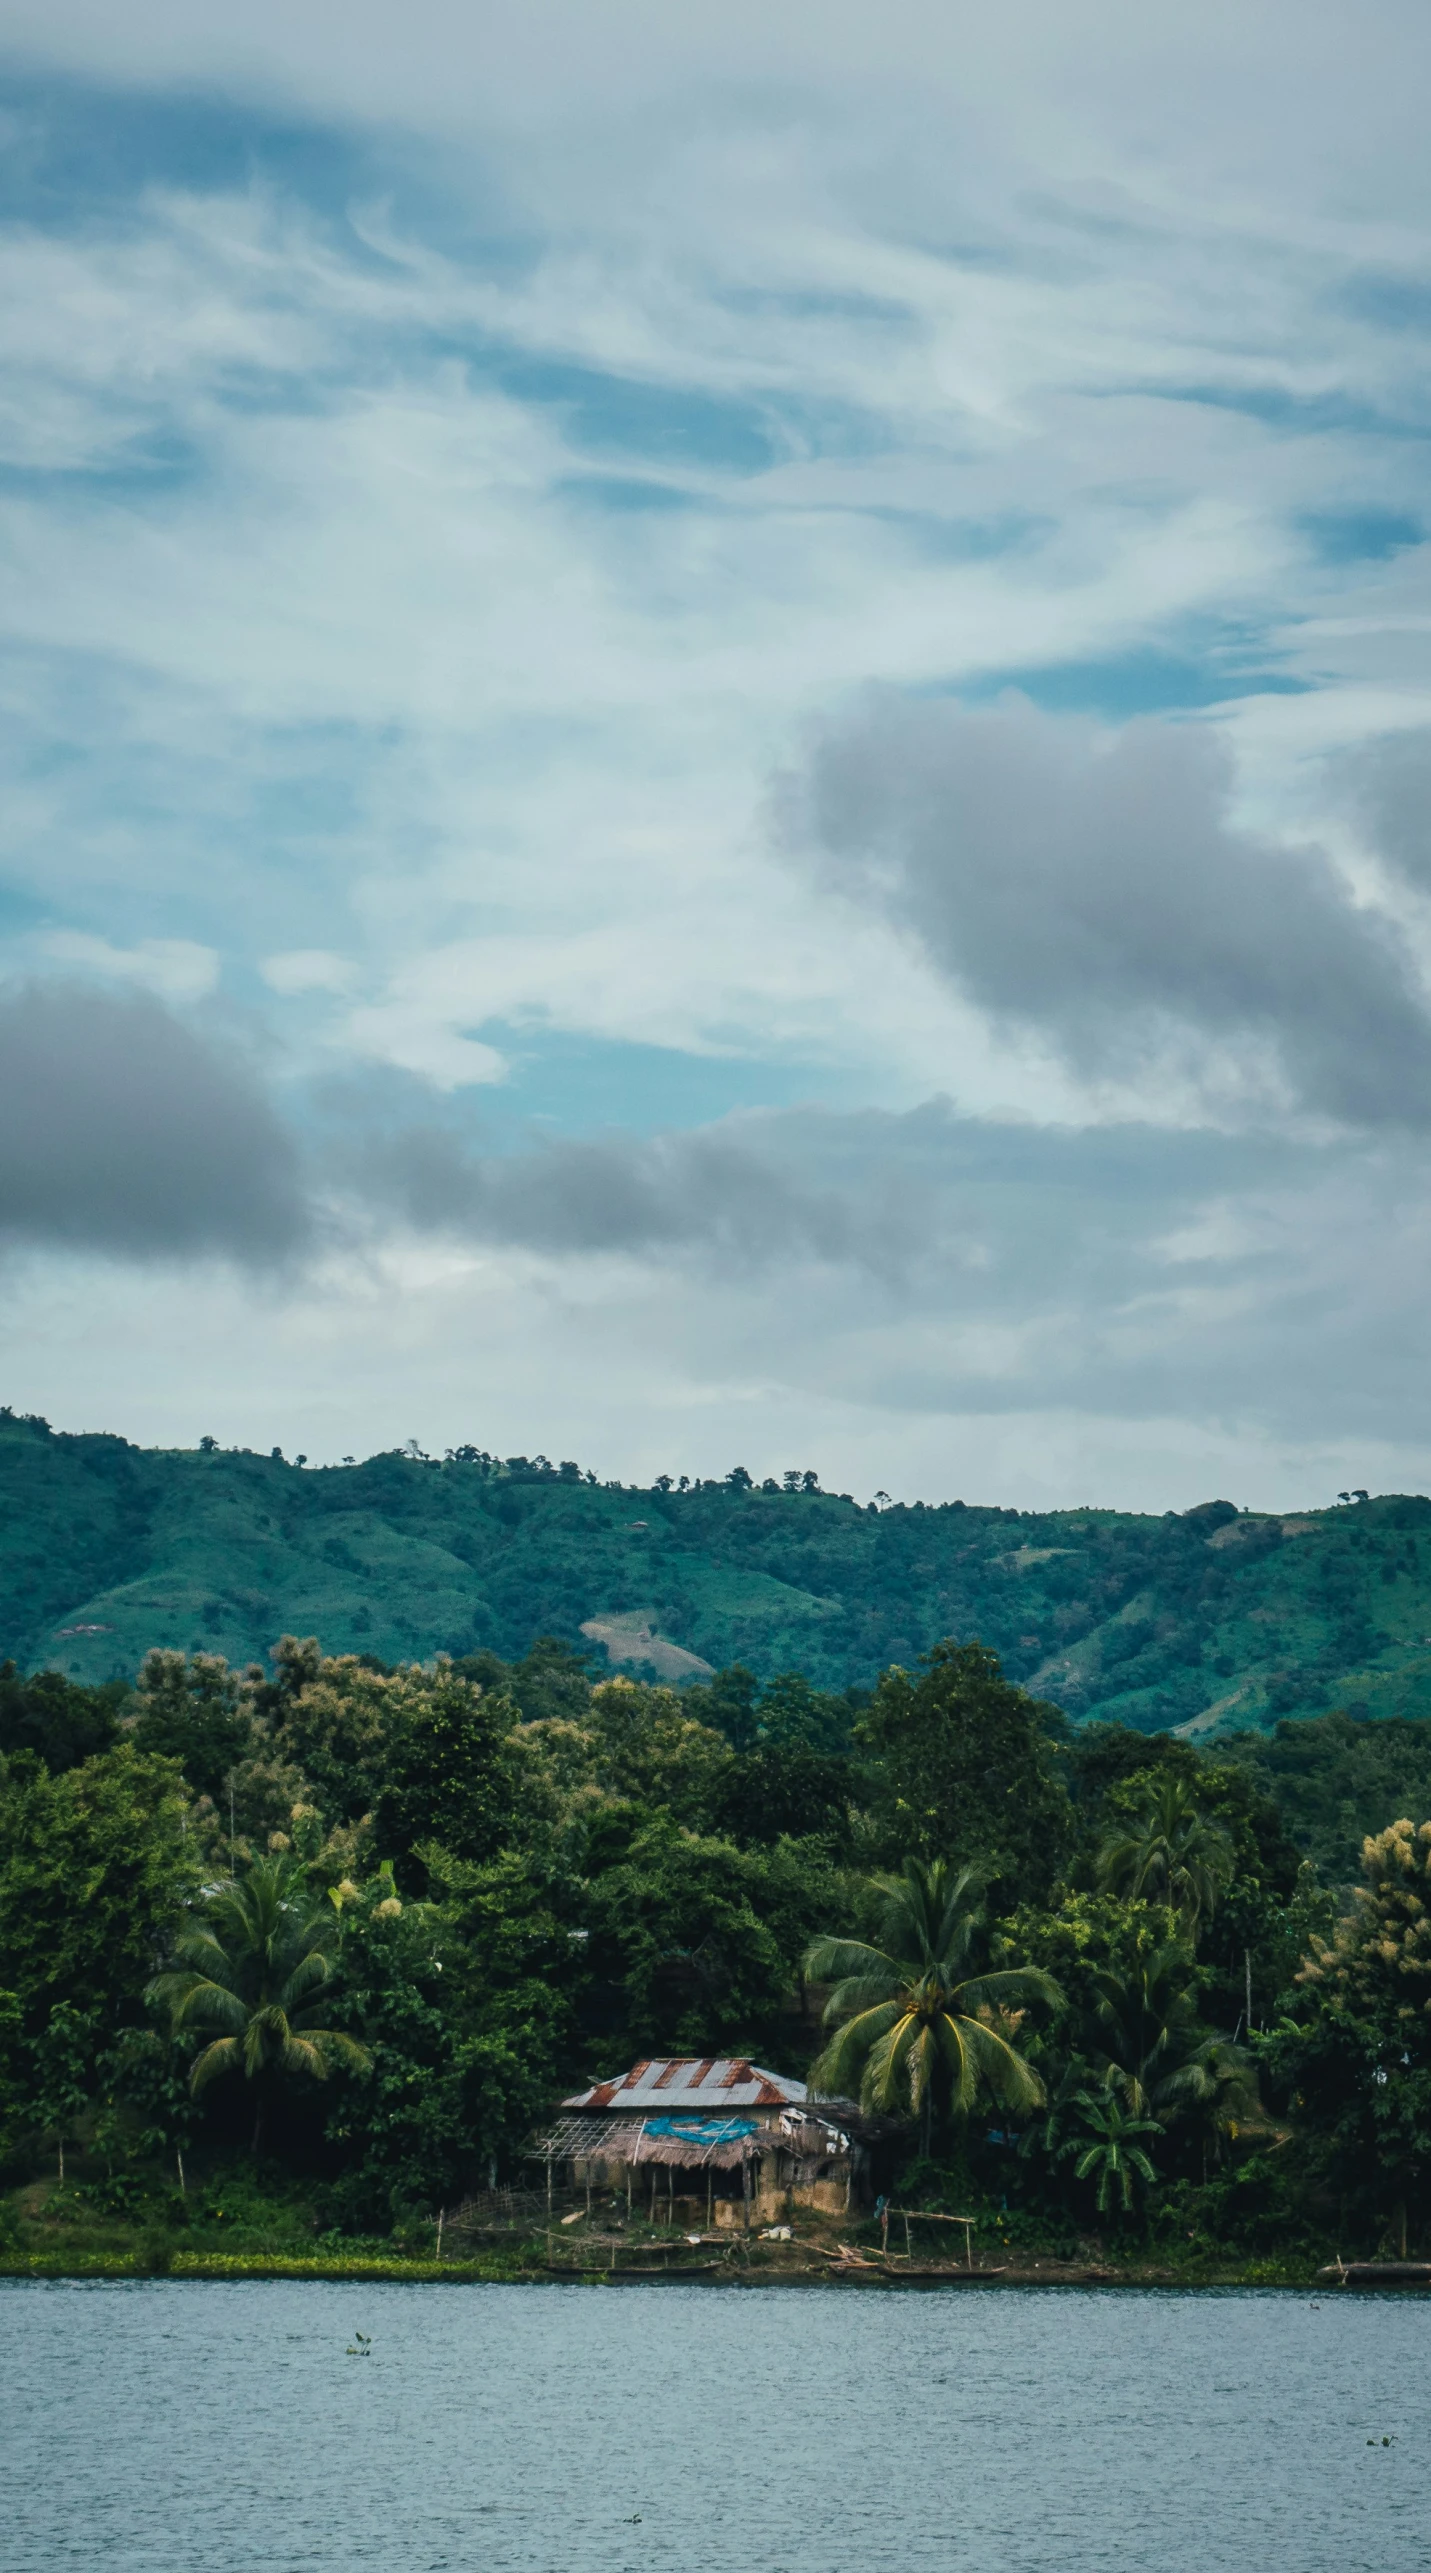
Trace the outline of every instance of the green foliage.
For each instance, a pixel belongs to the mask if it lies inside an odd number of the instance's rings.
[[[365,2051],[348,2033],[323,2024],[330,2010],[340,1932],[338,1915],[311,1889],[302,1863],[281,1854],[255,1862],[240,1879],[209,1896],[182,1927],[174,1943],[177,1963],[152,1981],[147,1998],[168,2015],[172,2034],[179,2039],[209,2035],[191,2063],[190,2085],[196,2096],[224,2074],[240,2074],[255,2088],[254,2152],[259,2150],[267,2094],[277,2074],[326,2080],[336,2061],[362,2065]]]
[[[732,2050],[780,2055],[782,2012],[801,1952],[835,1891],[825,1853],[818,1847],[786,1841],[769,1850],[739,1850],[729,1842],[687,1831],[665,1814],[654,1814],[633,1835],[623,1856],[592,1882],[588,1894],[592,1975],[621,1993],[620,2043],[640,2052]]]
[[[121,1711],[129,1692],[123,1681],[89,1689],[65,1678],[58,1671],[45,1671],[25,1680],[11,1660],[0,1664],[0,1757],[20,1751],[34,1752],[55,1775],[112,1747]]]
[[[974,1862],[1010,1901],[1045,1894],[1060,1872],[1072,1842],[1072,1813],[1066,1790],[1055,1773],[1051,1734],[1059,1718],[1004,1680],[996,1656],[981,1644],[935,1646],[917,1679],[899,1667],[886,1672],[858,1726],[859,1739],[879,1763],[878,1804],[888,1851]]]
[[[834,1854],[845,1854],[851,1843],[851,1810],[860,1786],[850,1762],[799,1747],[765,1746],[737,1756],[726,1763],[716,1779],[710,1801],[712,1827],[739,1843],[770,1845],[782,1838],[821,1838]]]
[[[496,1854],[510,1826],[513,1799],[504,1745],[511,1711],[442,1661],[434,1678],[424,1684],[412,1673],[393,1701],[383,1752],[384,1775],[375,1810],[375,1830],[383,1852],[405,1863],[409,1882],[419,1843],[434,1840],[458,1858],[480,1862]]]
[[[250,1726],[247,1712],[240,1707],[238,1681],[222,1657],[155,1649],[145,1656],[136,1684],[137,1705],[132,1734],[139,1749],[177,1759],[194,1789],[215,1799],[249,1747]]]
[[[1431,1502],[1399,1495],[1287,1519],[1238,1513],[1226,1502],[1163,1517],[1089,1510],[1042,1514],[954,1504],[868,1509],[790,1477],[779,1491],[732,1478],[688,1488],[622,1489],[538,1459],[498,1460],[461,1445],[440,1461],[400,1453],[315,1472],[245,1452],[145,1451],[116,1438],[71,1437],[8,1414],[0,1418],[0,1648],[24,1667],[50,1663],[83,1680],[128,1679],[149,1647],[223,1654],[234,1668],[266,1655],[283,1629],[321,1632],[329,1649],[404,1664],[447,1650],[488,1687],[491,1662],[526,1670],[516,1701],[528,1722],[566,1713],[558,1667],[537,1668],[542,1637],[584,1662],[587,1621],[632,1616],[717,1669],[709,1721],[739,1750],[790,1738],[777,1675],[797,1673],[799,1737],[818,1750],[842,1750],[849,1699],[893,1661],[909,1667],[943,1635],[980,1636],[1010,1676],[1081,1720],[1095,1715],[1152,1736],[1216,1706],[1253,1728],[1343,1705],[1419,1719],[1431,1684]],[[754,1676],[743,1708],[734,1666]]]
[[[1381,1809],[1361,1898],[1346,1922],[1285,1823],[1335,1839],[1322,1813],[1389,1792],[1370,1723],[1286,1727],[1263,1749],[1192,1744],[1103,1721],[1080,1732],[1008,1679],[992,1649],[947,1641],[865,1693],[754,1655],[689,1690],[617,1675],[550,1631],[512,1661],[489,1649],[395,1666],[285,1634],[266,1667],[238,1671],[208,1649],[152,1653],[133,1689],[0,1677],[0,1722],[29,1732],[0,1770],[0,2148],[15,2173],[43,2171],[58,2233],[128,2226],[157,2262],[182,2223],[196,2247],[226,2239],[237,2183],[176,2191],[179,2170],[230,2169],[235,2113],[268,2103],[261,2195],[307,2172],[306,2215],[253,2219],[275,2256],[296,2256],[317,2218],[353,2241],[425,2243],[437,2209],[522,2169],[527,2138],[566,2090],[651,2052],[738,2053],[804,2073],[816,2048],[803,1972],[836,1979],[817,2074],[904,2127],[944,2123],[948,2160],[921,2166],[919,2204],[994,2205],[1000,2241],[1062,2240],[1132,2213],[1169,2259],[1210,2259],[1224,2237],[1274,2261],[1343,2225],[1349,2248],[1431,2237],[1431,1982],[1427,1842]],[[1159,1525],[1163,1567],[1201,1565],[1203,1608],[1238,1562],[1250,1597],[1275,1553],[1229,1509]],[[847,1507],[811,1490],[767,1494],[736,1484],[657,1501],[698,1503],[706,1529],[774,1544],[766,1502],[804,1513],[807,1578]],[[552,1489],[609,1529],[618,1494],[488,1462],[472,1483],[509,1542],[538,1548]],[[444,1490],[454,1516],[467,1485],[413,1458],[380,1460],[366,1487],[414,1522]],[[999,1515],[924,1513],[926,1538],[955,1515],[983,1580]],[[999,1579],[1073,1578],[1021,1541]],[[1082,1514],[1087,1545],[1117,1553],[1104,1521]],[[1381,1731],[1410,1758],[1420,1737],[1395,1720]]]
[[[184,1786],[176,1763],[123,1745],[53,1778],[32,1755],[21,1755],[0,1769],[0,1955],[8,1989],[15,1995],[26,2041],[37,2040],[59,2004],[72,2008],[107,2033],[142,2017],[140,1996],[198,1879],[198,1855],[184,1834]]]
[[[1195,1944],[1201,1924],[1210,1920],[1234,1867],[1234,1847],[1230,1832],[1208,1818],[1195,1785],[1185,1776],[1167,1768],[1144,1779],[1132,1778],[1113,1790],[1107,1802],[1117,1815],[1098,1853],[1098,1879],[1113,1890],[1167,1905],[1173,1911],[1190,1943]]]
[[[96,2017],[63,2002],[56,2003],[31,2043],[30,2052],[34,2069],[33,2102],[40,2124],[54,2137],[58,2150],[59,2178],[63,2182],[65,2140],[89,2101],[97,2039]]]
[[[430,1847],[423,1853],[438,1899],[403,1907],[370,1886],[346,1912],[345,2007],[352,2027],[362,2029],[369,2061],[338,2082],[327,2133],[345,2157],[345,2173],[325,2191],[325,2205],[345,2230],[384,2229],[416,2210],[434,2211],[507,2168],[570,2066],[576,2001],[584,1976],[581,1945],[559,1919],[552,1887],[511,1856],[477,1867]]]
[[[686,1694],[686,1704],[694,1717],[722,1733],[735,1751],[743,1754],[755,1748],[759,1733],[757,1709],[761,1686],[754,1672],[739,1662],[715,1672],[709,1683],[695,1685]]]
[[[1133,2212],[1139,2182],[1150,2189],[1157,2177],[1146,2147],[1134,2138],[1161,2136],[1157,2120],[1131,2112],[1110,2087],[1097,2092],[1079,2087],[1072,2102],[1078,2131],[1059,2146],[1057,2159],[1075,2159],[1075,2177],[1081,2182],[1097,2175],[1096,2206],[1099,2213],[1106,2213],[1116,2197],[1123,2213]]]
[[[838,2095],[855,2091],[868,2108],[923,2117],[927,2136],[930,2112],[942,2105],[966,2119],[981,2094],[1018,2113],[1036,2107],[1044,2097],[1039,2077],[1013,2043],[1029,2002],[1057,2003],[1062,1995],[1045,1971],[1028,1966],[990,1968],[985,1960],[986,1925],[977,1873],[939,1858],[926,1862],[910,1858],[898,1877],[875,1877],[866,1889],[877,1911],[879,1946],[860,1940],[825,1937],[814,1942],[805,1961],[809,1976],[832,1983],[824,2017],[834,2033],[810,2074],[815,2088]]]
[[[1250,1774],[1274,1799],[1293,1840],[1329,1883],[1348,1883],[1355,1877],[1362,1840],[1399,1814],[1431,1812],[1431,1717],[1388,1716],[1372,1723],[1338,1710],[1310,1721],[1282,1720],[1269,1739],[1242,1741],[1236,1747]]]
[[[1405,2252],[1410,2226],[1422,2233],[1431,2221],[1431,1821],[1416,1828],[1404,1817],[1364,1842],[1361,1883],[1331,1938],[1314,1936],[1298,1976],[1293,2008],[1265,2040],[1261,2052],[1295,2114],[1300,2153],[1314,2177],[1334,2192],[1340,2209],[1389,2236],[1391,2247]]]
[[[35,2107],[33,2074],[25,2030],[25,2012],[19,1994],[0,1988],[0,2171],[9,2164],[29,2125],[34,2121]]]
[[[1069,2137],[1078,2132],[1079,2102],[1086,2090],[1113,2097],[1130,2120],[1153,2120],[1152,2140],[1139,2147],[1163,2173],[1182,2161],[1206,2175],[1241,2129],[1262,2124],[1253,2060],[1205,2017],[1206,1982],[1168,1909],[1142,1900],[1071,1893],[1052,1913],[1023,1912],[1008,1925],[1005,1937],[1058,1976],[1064,2004],[1037,2050],[1049,2092],[1048,2112],[1021,2139],[1024,2157],[1049,2172],[1067,2157]]]
[[[604,1681],[591,1691],[588,1720],[594,1740],[594,1779],[603,1793],[634,1805],[656,1808],[696,1828],[707,1814],[730,1755],[722,1736],[693,1718],[686,1700],[670,1689],[617,1678]]]

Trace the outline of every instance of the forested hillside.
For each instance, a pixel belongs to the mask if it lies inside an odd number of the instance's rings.
[[[763,1680],[796,1669],[822,1690],[865,1689],[889,1662],[911,1663],[940,1636],[978,1637],[996,1649],[1009,1675],[1081,1720],[1093,1715],[1152,1732],[1188,1724],[1207,1734],[1335,1710],[1414,1716],[1431,1710],[1431,1500],[1418,1496],[1365,1497],[1290,1518],[1240,1513],[1227,1501],[1160,1518],[1090,1508],[1043,1515],[967,1504],[875,1506],[821,1491],[808,1473],[757,1487],[739,1468],[719,1483],[604,1484],[572,1462],[494,1458],[464,1446],[439,1459],[397,1452],[326,1470],[245,1451],[141,1449],[114,1435],[68,1435],[0,1414],[0,1657],[94,1681],[132,1673],[153,1645],[217,1652],[234,1664],[265,1656],[281,1631],[318,1634],[327,1652],[365,1652],[390,1662],[490,1651],[511,1659],[544,1633],[679,1683],[740,1662]]]

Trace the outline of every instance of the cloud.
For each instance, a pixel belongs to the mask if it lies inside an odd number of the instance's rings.
[[[219,958],[213,949],[188,939],[152,937],[124,950],[103,938],[74,931],[57,930],[45,934],[38,943],[47,959],[58,966],[137,985],[174,1004],[192,1003],[209,995],[219,979]]]
[[[346,1150],[321,1152],[333,1196],[329,1248],[247,1317],[224,1289],[225,1330],[269,1430],[275,1366],[311,1452],[345,1452],[349,1422],[403,1411],[424,1437],[480,1439],[606,1458],[609,1470],[808,1459],[826,1470],[856,1440],[872,1489],[890,1458],[926,1493],[1167,1502],[1194,1497],[1213,1469],[1167,1462],[1216,1450],[1223,1478],[1270,1501],[1305,1499],[1333,1470],[1306,1460],[1336,1451],[1336,1477],[1424,1486],[1431,1449],[1425,1281],[1431,1206],[1426,1146],[1413,1137],[1335,1142],[1130,1125],[1058,1130],[965,1117],[938,1100],[904,1115],[802,1111],[732,1117],[699,1132],[487,1152],[446,1101],[381,1131],[381,1103],[370,1090]],[[204,1366],[190,1350],[188,1401],[200,1404]],[[992,1461],[1018,1456],[1012,1486]],[[319,1398],[334,1427],[310,1427]]]
[[[264,980],[274,992],[284,997],[296,997],[314,991],[343,995],[350,989],[356,977],[356,967],[351,959],[329,950],[311,949],[276,954],[261,959],[260,970]]]
[[[1359,747],[1333,769],[1375,848],[1400,877],[1421,892],[1431,892],[1431,728],[1417,727],[1371,741]]]
[[[191,1173],[192,1221],[145,1172],[138,1240],[180,1271],[15,1261],[29,1336],[6,1383],[145,1431],[207,1427],[321,1450],[304,1406],[321,1384],[336,1453],[413,1429],[661,1467],[669,1416],[710,1471],[765,1443],[839,1473],[829,1421],[856,1417],[872,1483],[1083,1499],[1087,1457],[1142,1437],[1138,1498],[1247,1487],[1220,1463],[1158,1478],[1213,1422],[1426,1440],[1420,1139],[1427,1085],[1422,1000],[1394,930],[1355,905],[1322,857],[1286,846],[1328,744],[1431,716],[1421,462],[1427,390],[1415,314],[1425,11],[1371,0],[1373,33],[1349,66],[1340,0],[1273,0],[1151,29],[1128,0],[991,15],[935,3],[674,14],[649,0],[541,0],[517,32],[489,3],[349,10],[338,47],[322,5],[169,0],[125,20],[93,0],[22,0],[15,41],[76,77],[16,84],[0,281],[6,316],[1,848],[9,973],[34,972],[55,923],[76,940],[46,967],[135,983],[192,1010],[211,953],[283,1030],[288,1069],[421,1074],[412,1113],[285,1131],[254,1078],[190,1033],[254,1150],[178,1149],[173,1103],[201,1097],[189,1066],[127,1124],[107,1073],[20,1180],[31,1238],[133,1251],[112,1200],[145,1149]],[[811,718],[876,682],[886,715],[827,727],[812,767],[840,789],[819,871],[790,867],[758,827],[763,782]],[[1221,709],[1195,733],[1008,720],[987,758],[933,699],[1017,684],[1044,707]],[[1289,1099],[1360,1125],[1319,1152],[1271,1126],[1203,1136],[1126,1124],[1131,1080],[1148,1119]],[[281,1296],[191,1258],[199,1247],[293,1245]],[[1233,818],[1213,725],[1232,733],[1259,840]],[[840,1109],[683,1122],[800,1096]],[[1029,1423],[1007,1480],[990,1420]],[[948,1089],[972,1112],[882,1113]],[[1417,881],[1409,785],[1396,872]]]
[[[35,984],[0,996],[0,1241],[147,1260],[217,1254],[254,1266],[279,1260],[302,1244],[307,1228],[295,1148],[248,1068],[216,1043],[187,1028],[149,994],[117,995],[72,983]]]
[[[918,1422],[1010,1418],[1068,1423],[1179,1424],[1227,1441],[1374,1443],[1419,1482],[1431,1452],[1424,1283],[1430,1225],[1426,1145],[1418,1138],[1310,1140],[1131,1124],[1057,1130],[967,1117],[938,1100],[905,1114],[798,1111],[731,1118],[695,1134],[543,1146],[505,1158],[479,1156],[455,1132],[409,1126],[367,1159],[364,1177],[381,1244],[393,1213],[427,1239],[480,1250],[482,1276],[522,1280],[568,1368],[580,1348],[607,1353],[630,1376],[646,1351],[654,1381],[679,1377],[694,1408],[731,1385],[766,1386],[784,1407],[848,1405],[883,1423],[894,1452],[924,1441]]]
[[[607,1255],[662,1259],[692,1251],[745,1265],[798,1256],[827,1261],[868,1260],[873,1250],[867,1211],[851,1200],[849,1186],[812,1186],[780,1151],[759,1148],[763,1132],[779,1134],[781,1120],[752,1119],[753,1138],[738,1119],[723,1127],[643,1138],[618,1133],[590,1140],[555,1139],[509,1155],[481,1155],[459,1133],[434,1125],[418,1125],[360,1146],[348,1168],[367,1203],[400,1217],[417,1230],[524,1248],[550,1256]]]
[[[1113,1303],[1127,1290],[1130,1261],[1161,1281],[1165,1261],[1147,1246],[1177,1229],[1195,1228],[1206,1205],[1306,1173],[1283,1146],[1195,1131],[1172,1134],[1149,1125],[1065,1131],[964,1116],[940,1098],[903,1113],[807,1108],[736,1113],[692,1131],[529,1140],[514,1151],[492,1152],[460,1117],[413,1114],[386,1122],[374,1093],[357,1091],[348,1137],[336,1126],[325,1164],[369,1218],[452,1239],[518,1248],[558,1261],[610,1256],[727,1274],[818,1267],[862,1277],[903,1303],[1009,1315],[1034,1313],[1070,1289]]]
[[[806,773],[786,797],[786,825],[813,847],[827,882],[896,920],[971,1001],[1049,1043],[1081,1072],[1128,1074],[1189,1049],[1213,1088],[1225,1088],[1230,1069],[1253,1081],[1268,1053],[1300,1105],[1355,1124],[1424,1126],[1431,1121],[1431,1018],[1410,958],[1389,920],[1354,903],[1347,885],[1320,850],[1261,841],[1232,821],[1230,753],[1210,731],[1144,720],[1112,736],[1014,700],[979,709],[878,695],[818,737]]]

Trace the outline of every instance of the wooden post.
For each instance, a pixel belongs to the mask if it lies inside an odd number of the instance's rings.
[[[972,2270],[972,2223],[968,2221],[965,2225],[966,2239],[966,2268]]]
[[[546,2158],[546,2191],[549,2226],[553,2208],[553,2154],[549,2147]]]
[[[627,2219],[629,2224],[632,2212],[633,2163],[628,2159],[626,2167],[626,2189]]]
[[[176,2147],[176,2158],[181,2194],[186,2197],[187,2193],[182,2154],[181,2148]]]
[[[887,2249],[889,2218],[889,2209],[887,2201],[881,2213],[881,2245],[882,2253],[887,2255]]]
[[[912,2241],[909,2215],[906,2211],[904,2218],[904,2227],[906,2235],[906,2257],[912,2259]]]
[[[436,2251],[436,2260],[440,2265],[442,2258],[442,2240],[445,2215],[445,2208],[440,2208],[437,2224]]]

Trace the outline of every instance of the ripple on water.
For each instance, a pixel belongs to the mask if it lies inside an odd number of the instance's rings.
[[[979,2297],[778,2290],[481,2288],[157,2281],[103,2284],[16,2282],[0,2286],[0,2565],[5,2573],[355,2573],[789,2573],[1190,2573],[1238,2573],[1264,2562],[1284,2573],[1376,2573],[1421,2559],[1427,2313],[1420,2300],[1278,2294],[1002,2290]],[[369,2360],[348,2355],[359,2331],[371,2337]]]

